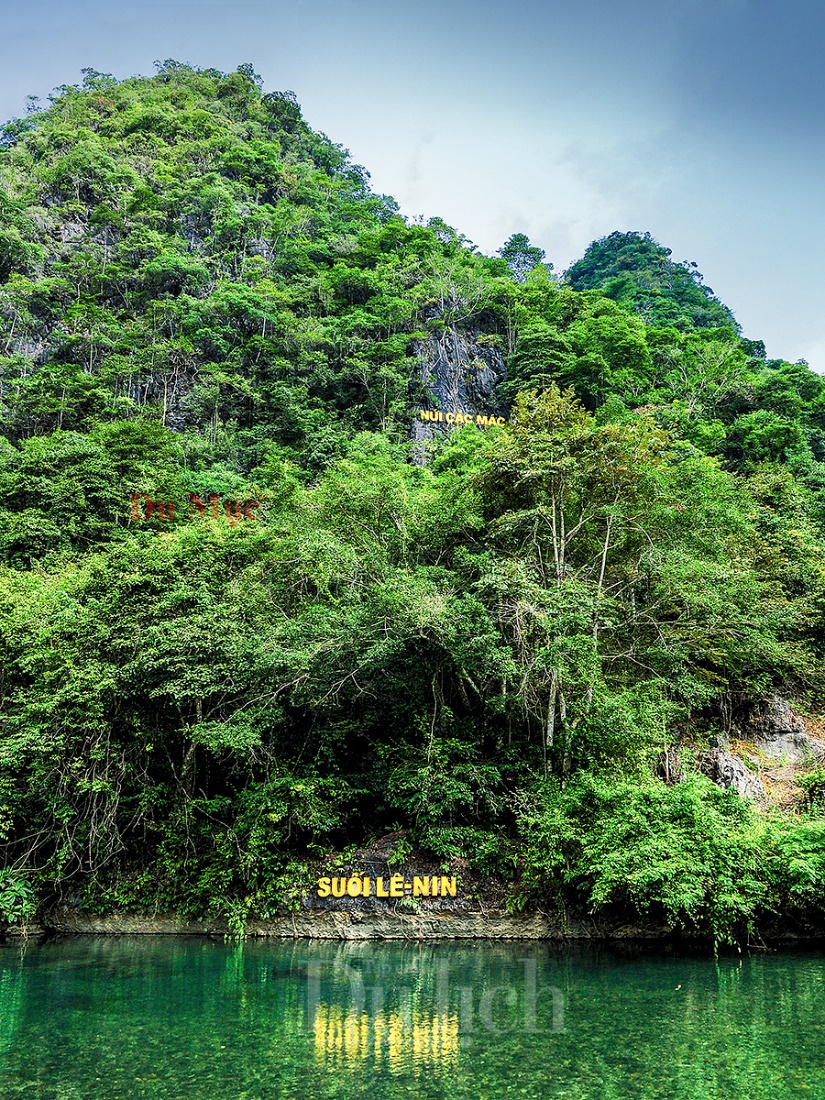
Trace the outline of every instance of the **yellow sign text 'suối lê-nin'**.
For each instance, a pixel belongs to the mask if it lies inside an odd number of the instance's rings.
[[[318,880],[317,887],[317,894],[319,898],[370,897],[384,898],[423,897],[457,897],[456,876],[414,876],[408,882],[402,874],[395,874],[387,877],[379,876],[373,879],[369,876],[361,875],[325,877]]]

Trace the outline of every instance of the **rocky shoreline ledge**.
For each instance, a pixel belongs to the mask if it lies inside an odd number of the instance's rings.
[[[250,921],[245,928],[249,937],[298,938],[329,940],[405,940],[442,939],[517,940],[658,939],[670,935],[670,930],[663,926],[638,924],[617,925],[609,928],[590,922],[568,922],[563,924],[540,912],[511,914],[504,911],[482,912],[454,911],[440,909],[419,912],[301,911],[280,915],[266,921]],[[115,914],[101,916],[71,912],[55,912],[42,924],[6,928],[6,935],[14,936],[58,934],[125,935],[228,935],[230,931],[226,920],[187,921],[164,915]]]
[[[701,932],[686,933],[656,922],[576,920],[560,921],[538,910],[514,915],[503,910],[482,912],[462,910],[432,909],[415,913],[385,910],[379,912],[314,910],[285,913],[268,920],[250,921],[245,928],[246,938],[297,939],[332,941],[413,941],[438,940],[591,942],[596,943],[639,941],[667,943],[682,942],[711,943],[711,937]],[[0,942],[69,935],[117,936],[154,935],[227,937],[233,934],[225,919],[187,920],[170,915],[150,915],[115,913],[103,916],[69,911],[54,911],[43,923],[0,927]],[[825,929],[774,924],[760,929],[759,934],[747,938],[747,946],[759,948],[784,944],[825,943]]]

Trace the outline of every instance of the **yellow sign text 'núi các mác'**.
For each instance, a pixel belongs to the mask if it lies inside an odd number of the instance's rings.
[[[507,422],[505,417],[492,415],[476,414],[438,410],[430,410],[420,409],[419,414],[419,419],[436,423],[445,423],[449,425],[460,426],[471,423],[480,426],[505,426]]]
[[[320,878],[317,884],[317,894],[319,898],[370,897],[384,898],[425,897],[457,897],[456,876],[413,876],[410,880],[406,880],[404,875],[396,874],[385,877],[372,877],[358,874],[349,876]]]

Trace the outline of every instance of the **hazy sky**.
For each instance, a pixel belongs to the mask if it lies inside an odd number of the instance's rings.
[[[490,254],[513,232],[526,232],[560,271],[579,256],[591,240],[615,230],[648,230],[680,260],[696,260],[708,283],[736,315],[748,337],[765,339],[770,356],[805,359],[825,373],[825,66],[822,61],[825,15],[824,0],[515,0],[510,3],[419,0],[415,5],[388,0],[255,0],[180,2],[83,0],[26,4],[0,0],[0,120],[24,113],[26,95],[47,96],[55,85],[78,82],[84,66],[121,76],[153,72],[153,60],[169,58],[228,71],[250,61],[271,90],[293,89],[310,124],[343,145],[371,172],[374,189],[394,195],[406,215],[441,216]]]

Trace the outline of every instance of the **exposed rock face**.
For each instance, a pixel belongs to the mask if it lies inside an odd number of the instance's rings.
[[[725,789],[734,789],[741,795],[759,802],[766,802],[766,790],[762,782],[750,772],[741,759],[721,749],[714,748],[700,755],[698,762],[702,771],[718,785]]]
[[[805,720],[795,712],[790,702],[775,693],[752,709],[738,725],[732,726],[733,738],[746,744],[735,748],[755,765],[759,764],[762,778],[757,778],[738,755],[731,751],[731,743],[727,734],[720,735],[711,742],[712,748],[700,755],[698,762],[701,770],[720,786],[734,789],[743,795],[761,803],[770,799],[772,803],[790,806],[801,792],[794,786],[796,775],[814,765],[825,763],[825,742],[811,733],[820,731],[814,721],[808,727]]]
[[[793,709],[787,700],[777,695],[771,695],[751,714],[743,730],[743,738],[752,742],[767,755],[775,759],[784,759],[793,764],[810,764],[825,762],[825,745],[817,739],[811,738],[807,732],[804,721]]]
[[[247,935],[258,937],[350,941],[452,939],[502,940],[611,941],[660,940],[672,936],[672,927],[652,920],[603,920],[557,921],[539,911],[515,915],[499,910],[484,913],[366,914],[347,912],[309,912],[282,915],[265,922],[253,922],[247,926]],[[63,934],[120,935],[227,935],[228,929],[224,921],[187,922],[171,917],[116,913],[105,917],[57,911],[47,920],[48,932]],[[823,935],[822,927],[797,927],[785,920],[759,928],[763,935],[778,942]],[[44,929],[29,927],[27,935],[42,934]],[[20,934],[20,930],[6,929],[7,935]],[[704,938],[701,932],[695,932],[695,939]]]
[[[497,396],[497,386],[507,377],[504,357],[499,347],[485,340],[484,336],[476,329],[455,325],[451,325],[431,334],[427,340],[413,341],[413,348],[419,362],[417,382],[422,408],[445,412],[479,415],[501,414],[504,410]],[[412,438],[417,441],[431,439],[435,433],[450,430],[450,425],[415,419],[412,426]]]
[[[336,940],[478,939],[487,940],[598,939],[607,937],[615,939],[659,938],[669,932],[669,927],[652,922],[621,923],[571,922],[561,923],[538,911],[515,915],[496,909],[482,914],[450,911],[413,913],[298,912],[247,924],[247,935],[264,937]],[[75,934],[200,934],[223,935],[227,933],[227,923],[217,920],[200,923],[182,921],[171,917],[149,917],[127,914],[113,914],[107,917],[58,912],[52,914],[48,922],[49,928],[57,932]]]

